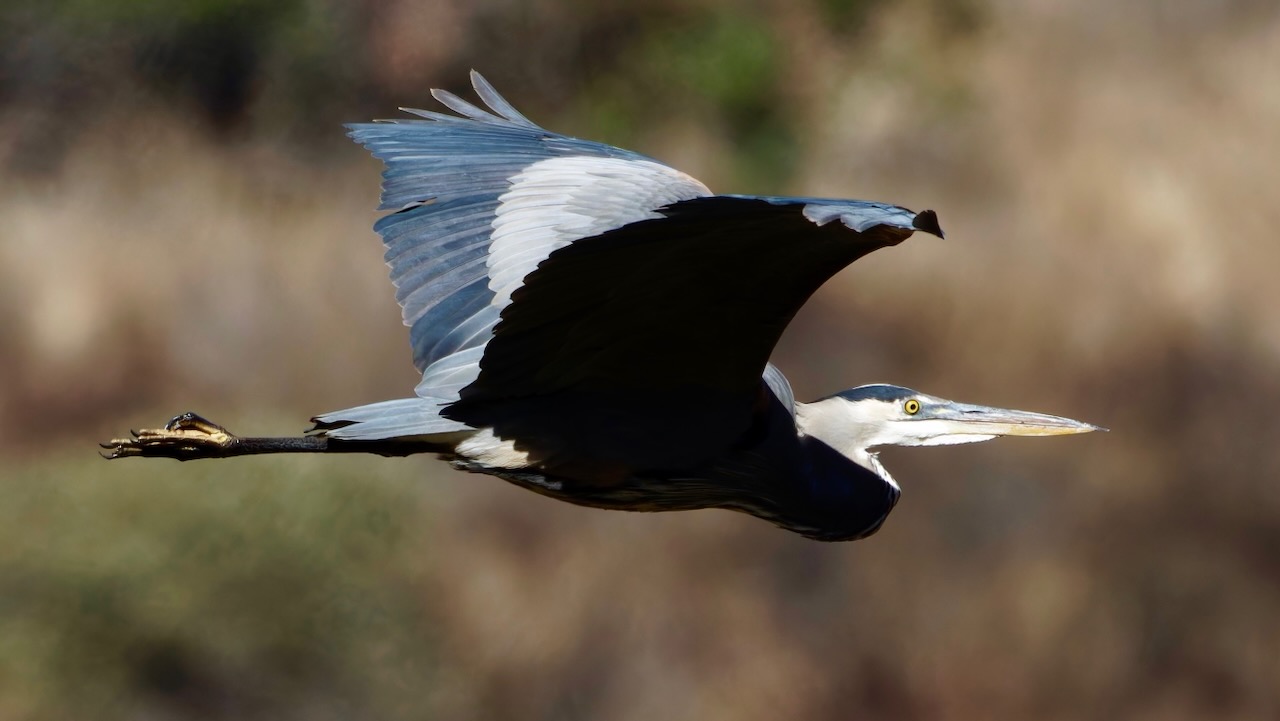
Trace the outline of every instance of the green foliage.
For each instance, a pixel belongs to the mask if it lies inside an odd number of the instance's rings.
[[[249,716],[305,717],[308,708],[347,709],[353,718],[386,718],[431,678],[435,663],[430,620],[423,617],[424,593],[416,585],[422,574],[423,517],[405,480],[390,477],[388,466],[270,462],[188,464],[154,463],[107,464],[93,457],[80,463],[33,465],[0,487],[0,679],[0,687],[11,701],[39,707],[56,717],[134,718],[158,711],[201,717],[229,704]]]
[[[732,172],[736,182],[760,192],[780,191],[794,173],[798,150],[796,119],[788,110],[784,83],[782,42],[766,15],[716,9],[647,17],[642,31],[615,52],[611,69],[581,97],[582,114],[591,121],[590,133],[618,144],[640,144],[640,137],[662,130],[672,117],[670,107],[679,106],[681,118],[698,117],[734,147]]]
[[[847,33],[861,28],[869,16],[877,9],[884,4],[884,0],[821,0],[817,5],[827,27],[839,34]]]
[[[664,71],[665,75],[689,91],[696,91],[731,116],[754,114],[767,107],[779,80],[779,47],[763,17],[723,12],[707,15],[694,24],[654,35],[642,51],[651,58],[649,66]]]
[[[0,12],[0,36],[39,36],[41,43],[13,45],[0,50],[0,77],[5,67],[39,67],[38,74],[11,73],[13,90],[30,104],[56,103],[62,95],[74,96],[80,107],[136,95],[174,106],[217,131],[306,128],[303,118],[333,113],[355,94],[359,78],[352,71],[353,44],[360,40],[348,30],[355,25],[357,6],[314,0],[63,0],[29,8],[26,12]]]
[[[166,26],[183,27],[224,22],[227,18],[236,18],[246,32],[256,25],[267,27],[275,24],[274,18],[281,18],[298,11],[304,0],[185,0],[178,2],[170,2],[166,0],[63,0],[46,6],[51,19],[87,31],[96,25],[101,29],[102,23],[113,29],[131,27],[146,32]]]
[[[796,149],[795,132],[785,111],[786,97],[782,89],[782,58],[778,41],[762,16],[723,12],[707,16],[700,24],[655,36],[644,51],[652,60],[648,65],[662,70],[666,78],[714,109],[736,149],[734,175],[746,186],[763,188],[765,192],[780,191],[795,170]]]

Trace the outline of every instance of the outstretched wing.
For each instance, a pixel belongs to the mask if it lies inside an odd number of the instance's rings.
[[[568,438],[600,459],[636,467],[663,467],[692,462],[733,442],[748,425],[770,379],[761,380],[769,354],[791,317],[822,282],[864,253],[902,241],[917,228],[940,234],[934,214],[863,201],[716,196],[692,177],[636,153],[552,133],[529,122],[474,71],[471,80],[487,111],[440,90],[432,95],[457,115],[414,110],[418,120],[350,126],[352,136],[385,163],[382,208],[397,211],[377,222],[422,379],[416,390],[423,403],[407,402],[390,431],[345,411],[321,418],[327,423],[354,423],[343,432],[373,436],[493,426],[500,437],[517,438],[546,457],[559,455]]]
[[[703,184],[686,175],[634,152],[552,133],[528,121],[473,70],[470,80],[489,111],[437,89],[432,96],[459,115],[409,109],[422,119],[349,125],[350,135],[385,163],[381,208],[395,211],[374,225],[386,244],[385,256],[410,335],[415,365],[425,373],[418,395],[449,400],[475,377],[479,358],[503,307],[528,272],[555,250],[575,240],[654,216],[656,207],[710,193]]]
[[[866,253],[902,241],[918,228],[936,230],[934,214],[860,201],[714,196],[672,203],[658,211],[660,216],[578,240],[551,253],[514,293],[481,357],[479,375],[443,415],[474,426],[492,426],[501,437],[524,439],[550,457],[562,451],[563,439],[572,439],[573,449],[632,464],[693,464],[701,454],[721,450],[746,430],[759,399],[767,360],[787,324],[812,293],[835,273]]]

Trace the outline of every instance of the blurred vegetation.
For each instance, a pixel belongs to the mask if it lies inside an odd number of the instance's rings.
[[[323,477],[319,485],[295,472],[306,465],[250,463],[230,472],[208,465],[177,474],[160,465],[107,474],[95,458],[19,467],[23,485],[4,487],[0,562],[3,605],[0,661],[5,717],[135,718],[140,717],[401,718],[422,693],[415,687],[438,665],[422,568],[416,561],[428,513],[417,507],[407,483],[339,464],[312,464],[311,473]],[[307,702],[314,688],[326,689],[322,703]],[[375,665],[379,673],[352,673]]]
[[[0,526],[0,719],[558,718],[1273,718],[1280,712],[1280,470],[1274,407],[1280,395],[1280,306],[1274,189],[1280,181],[1280,13],[1267,1],[1004,4],[990,0],[809,0],[590,2],[586,0],[185,0],[26,0],[0,5]],[[314,413],[406,394],[416,380],[372,224],[378,166],[342,137],[340,123],[394,115],[397,105],[428,106],[430,86],[462,92],[474,66],[532,118],[549,127],[641,150],[728,191],[862,197],[938,209],[948,240],[919,238],[861,261],[814,297],[775,354],[803,399],[880,379],[963,400],[1059,413],[1112,427],[1107,436],[884,453],[906,493],[881,534],[859,544],[817,545],[728,512],[630,516],[568,507],[428,459],[245,459],[191,464],[99,461],[95,442],[191,408],[252,435],[296,433]]]

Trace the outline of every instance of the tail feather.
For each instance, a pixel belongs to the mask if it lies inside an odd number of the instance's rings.
[[[311,431],[334,439],[367,441],[400,438],[458,434],[474,431],[470,426],[444,417],[439,414],[444,405],[439,399],[425,398],[412,398],[381,402],[323,414],[312,419],[315,424]]]

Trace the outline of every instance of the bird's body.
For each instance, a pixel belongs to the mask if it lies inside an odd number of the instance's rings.
[[[799,430],[794,406],[785,405],[766,385],[760,389],[759,405],[750,410],[750,425],[730,441],[717,444],[703,443],[704,434],[693,431],[685,442],[703,449],[701,457],[687,456],[666,467],[632,467],[601,458],[544,463],[518,452],[510,455],[511,441],[501,442],[505,449],[494,456],[486,453],[495,436],[487,431],[480,434],[481,442],[464,441],[447,453],[456,468],[495,475],[535,492],[580,505],[617,510],[658,511],[722,508],[747,512],[806,536],[830,541],[858,539],[875,531],[899,498],[898,485],[835,451],[831,446]],[[655,455],[663,454],[663,440],[654,438]]]
[[[421,120],[351,126],[351,135],[385,163],[382,208],[395,211],[377,223],[422,379],[413,397],[318,415],[309,450],[368,450],[381,453],[436,451],[462,469],[496,475],[540,493],[585,506],[648,511],[719,507],[747,512],[807,536],[828,540],[858,539],[876,530],[899,497],[898,486],[867,449],[887,442],[916,445],[984,440],[995,435],[1085,432],[1095,427],[1061,418],[955,404],[894,386],[865,386],[810,404],[796,403],[785,377],[767,361],[783,330],[808,297],[836,272],[871,251],[898,244],[918,229],[942,236],[935,214],[865,201],[713,195],[701,182],[654,160],[619,148],[557,135],[530,123],[474,72],[472,81],[488,111],[439,90],[433,94],[458,115],[412,110]],[[166,430],[188,434],[165,442],[165,432],[115,444],[116,455],[218,456],[181,450],[199,424]]]

